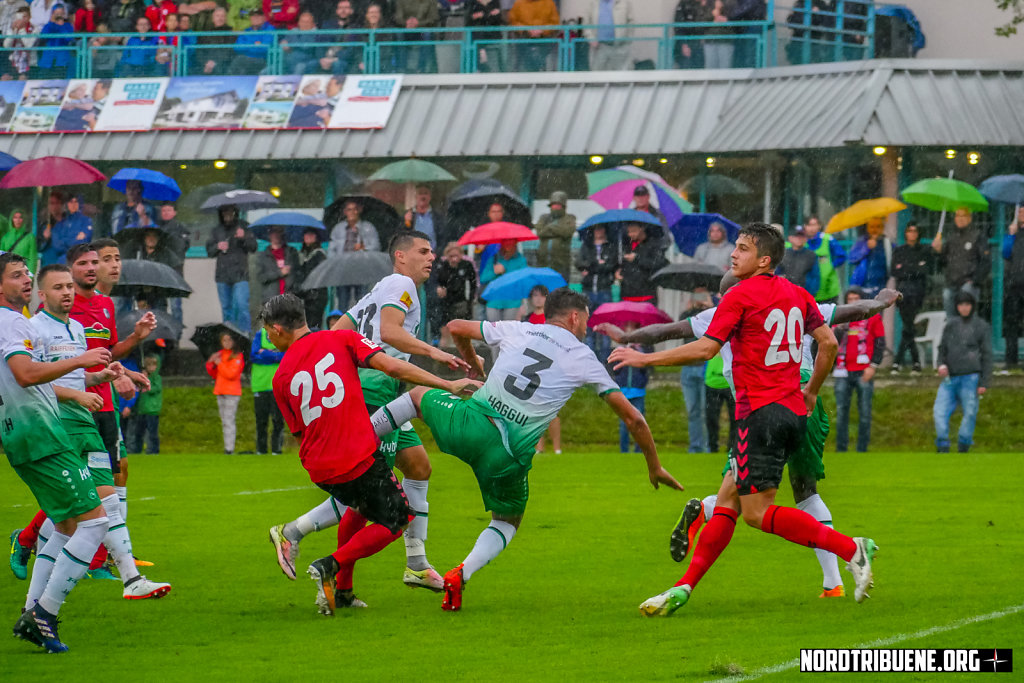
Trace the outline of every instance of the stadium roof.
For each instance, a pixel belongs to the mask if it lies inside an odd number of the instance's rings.
[[[409,157],[478,157],[709,153],[838,148],[848,145],[937,146],[1024,146],[1024,61],[879,60],[751,70],[617,72],[406,76],[389,124],[384,130],[240,130],[121,132],[78,134],[19,134],[0,137],[0,148],[22,159],[57,153],[90,161],[242,159],[263,160]]]

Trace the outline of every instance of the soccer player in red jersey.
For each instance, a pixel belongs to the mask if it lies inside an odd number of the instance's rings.
[[[819,389],[830,370],[839,348],[834,335],[821,316],[811,295],[772,273],[784,255],[784,244],[781,234],[769,225],[755,222],[741,231],[732,254],[732,274],[742,281],[724,295],[705,337],[675,349],[648,354],[624,347],[616,349],[608,359],[617,366],[684,365],[711,359],[727,341],[732,345],[738,441],[730,457],[731,470],[723,480],[714,514],[698,540],[690,566],[674,587],[645,601],[639,609],[648,616],[669,616],[686,602],[695,586],[729,543],[740,511],[749,525],[807,547],[822,548],[846,560],[856,582],[855,600],[862,602],[872,581],[871,564],[877,548],[872,539],[848,537],[822,524],[800,509],[775,506],[774,500],[787,458],[799,447],[808,411],[814,407]],[[819,344],[812,377],[801,393],[800,382],[801,343],[805,330]]]
[[[350,508],[339,525],[339,547],[335,553],[312,562],[307,572],[317,584],[317,605],[322,614],[333,615],[336,607],[366,607],[352,592],[352,575],[356,560],[375,554],[396,539],[414,515],[403,490],[378,449],[378,441],[365,406],[357,368],[374,368],[402,381],[443,389],[455,394],[471,393],[482,384],[470,379],[445,381],[407,362],[383,353],[383,349],[353,330],[311,332],[306,323],[304,303],[291,293],[273,297],[262,308],[261,321],[272,344],[285,353],[273,381],[274,395],[291,432],[300,440],[300,460],[315,484]]]

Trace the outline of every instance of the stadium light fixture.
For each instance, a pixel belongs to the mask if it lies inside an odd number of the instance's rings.
[[[716,158],[712,156],[708,156],[705,161],[705,164],[707,168],[714,168],[716,164]]]
[[[632,164],[637,167],[643,167],[645,164],[645,160],[641,158],[637,158],[632,161]]]
[[[877,156],[882,156],[886,154],[887,150],[886,146],[877,146],[873,148],[873,153]]]
[[[945,152],[945,157],[950,160],[955,159],[957,153],[955,149],[947,149]]]
[[[967,156],[968,162],[971,165],[977,165],[980,160],[980,154],[976,152],[969,152]]]
[[[269,188],[269,193],[276,198],[280,198],[281,194],[281,189],[277,186]]]
[[[663,157],[658,160],[660,164],[666,164],[668,163],[668,159]]]
[[[590,157],[590,162],[594,165],[600,165],[604,160],[603,156],[598,155],[594,155]]]
[[[226,168],[227,164],[228,163],[224,160],[219,159],[215,161],[214,162],[214,167],[217,169],[222,169]]]
[[[187,170],[187,164],[180,164],[180,169],[183,170]]]

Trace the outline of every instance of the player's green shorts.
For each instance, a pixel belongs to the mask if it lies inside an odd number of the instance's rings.
[[[517,462],[505,448],[500,431],[486,414],[473,407],[473,403],[441,390],[431,390],[423,396],[420,407],[423,419],[430,428],[440,449],[470,465],[476,476],[486,510],[506,516],[522,515],[525,511],[529,495],[528,472],[530,468]]]
[[[89,469],[76,452],[67,451],[37,460],[13,466],[17,474],[29,487],[41,508],[51,520],[58,523],[90,511],[101,504]]]
[[[422,442],[411,423],[407,423],[381,438],[379,451],[384,457],[389,468],[394,468],[398,451],[415,446],[421,446]],[[368,413],[372,416],[381,406],[366,405]]]
[[[830,424],[828,416],[819,397],[813,412],[807,416],[806,430],[796,453],[792,454],[787,461],[790,477],[799,477],[805,479],[812,477],[817,481],[825,478],[825,470],[823,460],[824,445],[830,429]],[[722,472],[723,477],[730,471],[731,467],[728,457]]]
[[[109,455],[105,445],[98,431],[94,430],[68,434],[73,447],[83,461],[87,463],[95,486],[113,486],[114,482]]]

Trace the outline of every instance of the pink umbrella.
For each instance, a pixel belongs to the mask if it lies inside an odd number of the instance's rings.
[[[614,303],[606,303],[598,306],[589,318],[588,326],[593,327],[602,323],[610,323],[620,327],[630,323],[635,323],[641,327],[653,324],[672,322],[672,318],[666,313],[650,303],[644,302],[623,301]]]
[[[106,176],[88,163],[69,157],[47,156],[40,158],[21,162],[8,171],[0,182],[0,188],[8,188],[89,184],[106,180]]]
[[[458,244],[463,245],[475,244],[479,245],[499,243],[506,240],[527,241],[540,239],[532,230],[525,226],[507,222],[492,222],[477,227],[467,232],[458,240]]]

